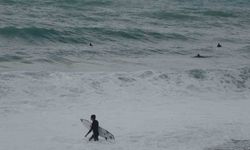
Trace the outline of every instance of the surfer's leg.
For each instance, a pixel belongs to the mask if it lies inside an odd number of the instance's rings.
[[[94,135],[92,135],[89,139],[90,142],[94,137]]]
[[[98,134],[94,134],[93,137],[94,135],[94,141],[98,141],[99,139],[98,138]]]

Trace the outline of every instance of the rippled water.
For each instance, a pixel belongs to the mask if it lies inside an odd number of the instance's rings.
[[[166,56],[174,56],[183,55],[187,57],[200,53],[211,56],[233,56],[249,58],[249,51],[250,5],[249,1],[241,0],[234,1],[228,0],[214,1],[216,0],[207,0],[203,1],[197,0],[186,1],[180,0],[158,0],[154,1],[146,0],[75,0],[71,1],[63,0],[47,0],[43,1],[37,0],[25,0],[21,1],[15,0],[0,0],[0,63],[1,69],[8,68],[16,69],[12,64],[17,62],[20,68],[24,69],[33,64],[45,64],[64,65],[68,63],[76,64],[75,62],[82,64],[90,63],[90,61],[103,59],[99,62],[110,60],[114,57],[119,58],[143,58],[157,55]],[[218,53],[215,46],[219,42],[226,46],[226,50]],[[90,48],[89,43],[95,45]],[[112,64],[117,62],[111,61]]]

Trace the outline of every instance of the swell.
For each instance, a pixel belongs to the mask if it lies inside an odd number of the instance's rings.
[[[104,37],[108,37],[112,38],[112,40],[119,38],[120,39],[126,39],[142,41],[147,41],[164,40],[189,40],[187,39],[189,38],[184,35],[177,33],[160,33],[155,31],[149,30],[140,29],[136,28],[130,29],[120,29],[102,28],[84,28],[92,32],[96,32],[93,34],[99,35],[103,35]]]
[[[72,5],[76,5],[80,6],[78,5],[84,6],[89,5],[93,6],[91,5],[96,6],[101,6],[108,5],[112,4],[112,1],[108,0],[69,0],[71,1],[65,0],[56,0],[54,1],[53,2],[53,3],[58,4]]]
[[[11,5],[24,5],[22,6],[28,5],[32,5],[36,4],[41,5],[52,5],[64,7],[77,6],[100,6],[109,5],[113,2],[109,0],[69,0],[46,0],[42,1],[38,0],[25,0],[21,1],[17,0],[1,0],[0,3],[0,4]]]
[[[134,28],[128,29],[102,28],[104,27],[91,27],[71,28],[55,29],[51,28],[29,27],[20,28],[14,27],[4,27],[0,29],[0,36],[6,39],[17,40],[21,40],[33,43],[48,42],[73,43],[71,44],[85,44],[91,41],[95,41],[99,42],[106,41],[118,41],[126,39],[130,40],[139,41],[150,41],[152,42],[162,40],[176,40],[185,41],[189,39],[188,37],[182,34],[178,33],[161,33],[156,31],[143,29]]]
[[[17,40],[18,39],[24,41],[26,41],[32,43],[50,42],[54,42],[71,43],[86,43],[86,39],[84,37],[74,36],[76,37],[71,37],[72,34],[74,34],[70,31],[60,31],[52,28],[48,28],[30,27],[19,28],[15,27],[2,27],[4,28],[0,28],[0,36],[1,36],[7,39]]]
[[[59,34],[59,32],[55,30],[51,29],[42,28],[32,27],[21,28],[13,27],[9,26],[11,27],[6,27],[0,28],[0,33],[2,36],[11,37],[19,36],[20,37],[24,37],[28,35],[32,36],[36,37],[34,36],[41,37],[49,37],[49,35],[55,35]]]
[[[216,10],[218,11],[214,10],[208,10],[201,13],[206,16],[219,17],[223,17],[227,18],[228,17],[232,17],[233,18],[238,16],[238,15],[231,11],[230,12],[228,11],[229,12],[223,11]]]
[[[140,15],[144,17],[154,18],[157,19],[171,21],[192,21],[199,20],[200,18],[191,14],[186,13],[182,12],[171,12],[160,10],[161,11],[148,12],[144,12],[141,14]]]

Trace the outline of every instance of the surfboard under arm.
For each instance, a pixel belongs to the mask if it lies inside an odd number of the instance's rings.
[[[108,131],[99,126],[98,130],[99,132],[99,136],[100,136],[106,139],[107,140],[115,140],[115,138],[113,134],[112,134]],[[91,126],[91,122],[85,119],[80,119],[80,120],[85,127],[89,130],[90,130]]]

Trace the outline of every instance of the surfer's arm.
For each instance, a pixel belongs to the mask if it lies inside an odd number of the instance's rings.
[[[91,127],[87,134],[85,136],[86,138],[87,136],[93,129],[93,125],[91,125]]]
[[[87,136],[92,130],[92,127],[85,136],[86,138]]]

